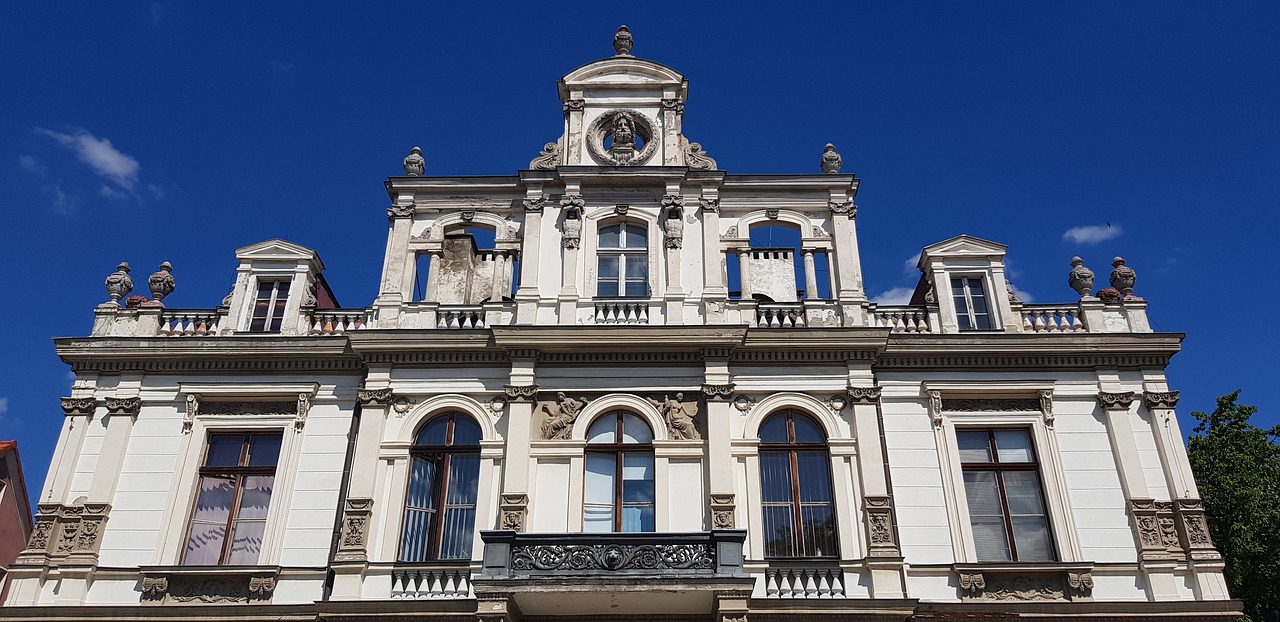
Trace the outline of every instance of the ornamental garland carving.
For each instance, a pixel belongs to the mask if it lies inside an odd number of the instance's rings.
[[[92,416],[96,410],[97,400],[91,397],[87,398],[79,398],[63,397],[61,400],[61,406],[66,416]]]
[[[735,495],[731,493],[721,494],[713,494],[710,495],[710,504],[712,516],[712,529],[733,529],[735,526]]]
[[[363,406],[389,406],[393,404],[395,398],[392,388],[380,388],[378,389],[361,389],[357,390],[357,403]]]
[[[125,398],[109,398],[105,399],[105,405],[109,415],[120,415],[135,416],[140,412],[141,400],[139,397],[129,397]]]
[[[1143,392],[1144,401],[1148,408],[1166,408],[1171,409],[1175,407],[1180,398],[1179,391],[1168,391],[1164,392]]]
[[[563,571],[568,570],[576,571],[673,570],[706,569],[715,568],[714,551],[707,544],[661,544],[643,545],[601,544],[597,545],[541,545],[517,546],[512,549],[511,566],[513,570]]]
[[[231,575],[202,574],[190,576],[172,575],[146,576],[142,577],[142,597],[144,601],[157,604],[166,603],[198,603],[202,604],[262,602],[271,599],[276,583],[275,576],[251,575]]]
[[[339,560],[363,559],[367,538],[367,529],[373,503],[373,499],[365,498],[348,498],[345,503],[340,548],[350,552],[338,554]]]
[[[200,415],[297,415],[297,403],[290,401],[228,401],[226,402],[201,402],[199,408]]]
[[[882,387],[878,386],[865,387],[851,386],[848,389],[849,399],[855,403],[876,403],[881,399]]]
[[[1018,601],[1060,600],[1065,599],[1065,592],[1062,579],[1058,577],[1038,577],[1017,575],[1008,577],[996,577],[987,580],[987,586],[982,597],[989,600]]]
[[[1097,395],[1097,401],[1102,408],[1109,410],[1114,409],[1127,410],[1135,399],[1135,394],[1132,390],[1125,392],[1099,392]]]
[[[707,401],[729,401],[732,397],[733,392],[736,385],[733,383],[725,384],[703,384],[701,389],[704,396]]]
[[[942,410],[952,412],[979,412],[1002,411],[1041,411],[1041,401],[1037,398],[1030,398],[1026,399],[942,399]]]
[[[528,496],[523,493],[502,493],[501,498],[501,517],[499,529],[521,532],[525,530],[525,519],[527,514]]]
[[[528,385],[504,385],[504,392],[507,398],[514,402],[531,402],[535,398],[538,391],[538,385],[534,384]]]
[[[890,549],[896,554],[897,549],[893,529],[893,511],[890,497],[881,495],[867,496],[864,499],[865,504],[864,508],[867,518],[869,541],[873,548]]]

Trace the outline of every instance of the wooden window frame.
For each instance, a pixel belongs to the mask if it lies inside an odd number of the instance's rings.
[[[956,304],[957,326],[963,332],[996,330],[995,314],[991,295],[988,291],[986,280],[983,276],[975,275],[952,275],[951,280],[951,291],[947,292],[955,305],[955,298],[954,290],[958,281],[961,287],[964,304],[962,308]],[[982,327],[977,325],[973,302],[974,296],[970,283],[976,283],[981,291],[978,296],[985,301],[987,310],[984,314],[988,326]],[[961,317],[968,321],[969,327],[965,328],[961,324]]]
[[[612,455],[614,459],[613,490],[613,524],[611,533],[624,533],[622,528],[623,518],[623,509],[627,507],[643,507],[647,505],[653,508],[656,528],[656,472],[654,478],[655,488],[655,500],[650,504],[628,504],[623,497],[623,464],[625,454],[646,454],[653,460],[656,471],[656,459],[652,440],[647,443],[623,443],[623,424],[626,414],[634,417],[648,429],[652,438],[654,432],[646,420],[638,414],[624,409],[615,409],[601,415],[592,422],[592,426],[602,418],[613,416],[615,425],[614,432],[616,443],[586,443],[583,454],[599,454]],[[583,508],[585,513],[586,502],[584,490]]]
[[[195,525],[195,513],[201,490],[198,484],[206,477],[234,477],[234,492],[224,527],[224,535],[222,545],[218,558],[217,566],[227,565],[231,547],[234,542],[234,527],[244,490],[243,482],[246,477],[269,475],[273,477],[272,498],[275,496],[275,481],[284,445],[283,431],[255,430],[218,430],[209,432],[201,456],[201,465],[197,471],[197,486],[188,508],[188,517],[179,565],[188,565],[187,554],[192,529]],[[207,466],[208,454],[214,436],[238,436],[242,437],[240,455],[236,466]],[[279,436],[281,443],[273,464],[269,466],[248,466],[250,439],[254,436]]]
[[[481,455],[481,444],[460,446],[454,445],[456,424],[458,417],[472,419],[469,415],[458,412],[449,412],[433,417],[424,423],[415,434],[415,443],[410,449],[410,474],[406,483],[406,502],[413,483],[413,459],[434,457],[443,458],[441,467],[434,476],[439,484],[432,499],[435,509],[428,526],[428,539],[421,562],[454,561],[462,558],[441,559],[440,550],[443,544],[445,517],[449,508],[466,507],[456,505],[450,506],[446,503],[448,496],[448,488],[453,471],[453,457],[460,455]],[[416,445],[416,435],[440,417],[447,417],[445,445]],[[402,563],[420,563],[417,561],[407,562],[401,559],[404,545],[404,530],[406,526],[409,509],[406,503],[402,519],[400,540],[397,546],[397,560]],[[478,490],[476,503],[470,506],[475,512],[479,505]],[[483,432],[477,422],[477,429]],[[473,521],[471,529],[475,528]]]
[[[292,293],[292,278],[271,278],[259,277],[256,282],[256,287],[250,305],[248,332],[259,333],[280,333],[284,323],[289,298]],[[270,295],[266,298],[267,306],[265,315],[259,318],[258,305],[262,300],[263,287],[270,285]],[[282,283],[286,289],[283,298],[279,297]],[[257,322],[262,322],[260,327]]]
[[[1010,554],[1010,562],[1020,563],[1013,523],[1003,473],[1013,471],[1030,471],[1036,473],[1041,505],[1044,512],[1046,527],[1049,531],[1047,540],[1054,558],[1047,561],[1059,561],[1061,557],[1054,531],[1054,524],[1044,487],[1044,476],[1040,470],[1039,454],[1035,446],[1035,435],[1031,429],[1023,428],[975,427],[961,427],[956,429],[956,433],[986,431],[988,439],[987,451],[991,458],[991,462],[960,462],[961,473],[972,472],[994,472],[998,489],[1005,530],[1005,535]],[[995,435],[996,431],[1015,431],[1025,431],[1028,436],[1030,456],[1030,462],[1001,462]]]
[[[830,462],[830,447],[823,427],[817,419],[802,411],[793,409],[782,409],[770,414],[761,421],[760,428],[764,427],[770,419],[777,417],[786,417],[787,443],[775,443],[767,442],[762,439],[759,445],[759,454],[787,452],[790,470],[792,501],[787,504],[791,506],[792,524],[799,555],[785,556],[771,556],[764,551],[766,559],[836,559],[840,558],[838,530],[831,540],[835,550],[828,554],[820,555],[806,555],[803,550],[805,541],[803,510],[805,503],[801,500],[800,483],[799,453],[821,451],[826,458],[823,465],[826,467],[830,501],[824,505],[829,506],[837,531],[839,527],[835,500],[833,475]],[[804,417],[810,420],[817,429],[823,432],[824,441],[820,443],[800,443],[795,440],[794,420],[796,416]],[[779,506],[779,503],[765,504],[762,493],[761,507]]]

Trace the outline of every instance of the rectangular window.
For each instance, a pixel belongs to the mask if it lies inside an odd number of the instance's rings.
[[[259,280],[249,331],[254,332],[267,332],[274,333],[279,332],[284,316],[285,306],[289,295],[290,281],[286,280]]]
[[[186,565],[252,565],[258,562],[282,439],[281,432],[264,433],[216,433],[210,435],[200,475],[197,497],[192,511],[182,563]]]
[[[978,562],[1016,561],[1021,562],[1056,561],[1056,555],[1043,496],[1038,467],[1030,433],[1027,429],[963,429],[956,432],[959,453]]]
[[[960,330],[992,330],[992,323],[987,299],[983,288],[982,279],[977,277],[953,277],[952,282],[952,293]]]

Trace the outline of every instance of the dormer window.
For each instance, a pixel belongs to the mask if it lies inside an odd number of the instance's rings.
[[[290,280],[259,280],[249,330],[251,332],[260,332],[279,333],[284,318],[285,306],[288,299]]]
[[[983,286],[982,279],[978,277],[952,277],[952,293],[960,330],[989,330],[993,328],[988,301]]]

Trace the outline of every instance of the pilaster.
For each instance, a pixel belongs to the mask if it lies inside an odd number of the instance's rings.
[[[705,324],[722,324],[725,320],[725,308],[727,300],[727,288],[725,282],[724,256],[721,247],[719,233],[720,201],[717,189],[704,187],[699,201],[700,215],[702,221],[703,271],[703,302],[705,306]]]
[[[517,323],[521,325],[530,325],[536,322],[540,296],[539,269],[541,262],[542,217],[548,199],[543,194],[542,184],[529,182],[527,186],[527,197],[522,201],[525,209],[522,248],[522,260],[520,264],[520,280],[515,297],[517,304]]]
[[[505,385],[507,426],[502,482],[500,528],[524,532],[528,526],[530,449],[532,438],[534,407],[537,397],[538,386],[534,383],[536,370],[537,350],[517,350],[508,352],[511,360],[510,384]]]

